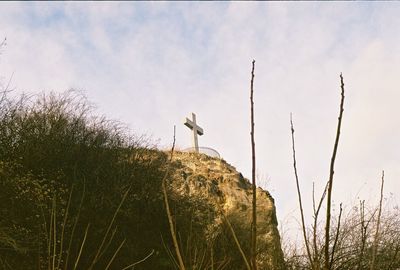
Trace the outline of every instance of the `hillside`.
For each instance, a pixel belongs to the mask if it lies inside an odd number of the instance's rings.
[[[188,269],[244,269],[244,264],[222,215],[223,211],[235,230],[243,248],[248,255],[250,208],[250,184],[234,168],[224,161],[201,155],[176,152],[171,164],[166,153],[158,150],[147,140],[133,136],[117,122],[91,115],[90,108],[81,96],[69,92],[59,95],[51,95],[19,100],[4,98],[0,108],[0,232],[0,269],[74,269],[129,269],[136,261],[135,269],[176,269],[172,242],[161,187],[162,180],[168,168],[173,168],[168,178],[168,189],[169,199],[185,263]],[[268,192],[258,189],[259,243],[259,256],[260,270],[268,265],[273,269],[281,269],[283,262],[273,200]]]

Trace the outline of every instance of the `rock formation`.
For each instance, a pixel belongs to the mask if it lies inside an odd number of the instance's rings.
[[[227,163],[223,159],[212,158],[203,154],[176,152],[174,155],[174,175],[172,175],[170,184],[171,190],[177,196],[181,196],[190,197],[205,201],[213,205],[217,213],[209,225],[206,233],[212,238],[215,238],[222,233],[223,227],[227,225],[224,220],[223,215],[227,217],[241,242],[241,244],[247,255],[250,241],[251,213],[252,209],[251,205],[252,195],[251,185],[249,181],[243,177],[241,173],[237,172],[235,168]],[[257,242],[258,254],[257,256],[259,269],[284,269],[283,256],[280,243],[280,237],[277,228],[277,221],[274,200],[268,191],[257,187]],[[234,244],[230,248],[235,248]]]

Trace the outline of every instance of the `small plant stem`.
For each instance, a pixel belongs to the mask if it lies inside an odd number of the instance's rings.
[[[86,184],[85,178],[83,178],[83,189],[81,198],[78,210],[78,212],[75,219],[71,234],[68,247],[66,256],[65,261],[64,270],[66,270],[68,269],[69,257],[72,244],[75,231],[78,221],[83,204],[84,199],[85,195]]]
[[[127,266],[120,270],[126,270],[131,268],[133,269],[135,265],[137,265],[145,261],[149,258],[154,254],[154,248],[146,257],[134,263]]]
[[[60,248],[58,260],[57,267],[57,269],[60,269],[62,255],[63,251],[64,237],[65,228],[67,224],[67,220],[68,218],[70,205],[73,191],[73,186],[72,186],[69,197],[66,209],[66,211],[63,222],[61,235],[60,244]]]
[[[88,232],[90,225],[91,224],[88,224],[85,230],[84,237],[80,246],[80,248],[77,258],[76,258],[73,270],[75,270],[77,268],[83,249],[83,248],[85,244]]]
[[[361,235],[361,248],[359,256],[358,264],[357,269],[361,269],[361,264],[363,260],[364,252],[366,241],[366,234],[367,226],[365,226],[365,204],[364,206],[365,201],[363,200],[364,201],[360,201],[360,217]]]
[[[253,268],[251,268],[247,258],[242,248],[241,247],[240,243],[233,228],[231,224],[223,212],[222,211],[224,210],[221,210],[222,215],[224,218],[231,232],[237,247],[245,263],[247,270],[251,270]]]
[[[54,194],[53,201],[53,212],[54,210],[53,219],[53,223],[54,221],[53,228],[53,246],[52,263],[52,270],[56,269],[55,268],[56,255],[57,243],[57,234],[56,227],[57,229],[56,217],[57,213],[56,208],[56,197]]]
[[[93,269],[94,265],[96,264],[98,260],[101,256],[103,249],[103,247],[110,231],[118,213],[124,202],[127,197],[127,196],[130,191],[130,187],[129,187],[123,196],[120,203],[114,213],[114,214],[101,243],[98,249],[89,269]]]
[[[383,199],[384,179],[384,171],[382,171],[381,183],[380,198],[378,213],[376,229],[374,239],[372,254],[372,259],[370,267],[370,270],[374,270],[376,257],[377,253],[378,246],[379,240],[380,221],[381,217],[382,207]]]
[[[54,199],[52,202],[51,214],[50,217],[49,226],[49,230],[48,235],[49,233],[48,242],[48,248],[47,252],[48,252],[47,256],[48,264],[48,269],[50,270],[52,269],[51,264],[52,260],[52,255],[51,246],[52,248],[54,233],[53,235],[54,229],[53,230],[54,223],[53,221],[55,212],[54,211]]]
[[[333,264],[334,256],[336,249],[340,233],[340,229],[342,213],[343,209],[342,208],[342,203],[340,203],[340,210],[338,220],[337,230],[336,231],[335,238],[331,253],[331,264]]]
[[[111,244],[117,231],[117,226],[116,226],[111,233],[111,235],[107,243],[104,247],[102,252],[100,253],[99,258],[102,257],[107,250]]]
[[[176,232],[168,200],[168,196],[166,186],[166,180],[169,174],[175,146],[175,144],[176,136],[175,138],[176,129],[174,125],[174,129],[173,144],[171,150],[170,160],[166,171],[164,176],[162,180],[162,188],[164,197],[164,201],[168,218],[171,235],[173,242],[175,250],[179,265],[179,269],[181,270],[185,270],[185,266],[182,258],[179,246],[177,239]]]
[[[114,253],[112,257],[109,261],[105,269],[106,270],[108,270],[115,258],[118,253],[124,244],[126,240],[125,238]]]
[[[319,270],[321,266],[320,263],[320,250],[317,245],[317,236],[318,222],[318,218],[323,201],[326,195],[327,188],[326,184],[317,207],[315,207],[315,203],[314,186],[314,182],[313,184],[313,204],[314,218],[313,216],[314,221],[313,230],[313,235],[314,255],[314,268],[315,270]]]

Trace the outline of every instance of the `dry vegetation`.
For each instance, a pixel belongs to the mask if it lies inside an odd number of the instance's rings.
[[[219,211],[206,204],[169,196],[171,191],[168,184],[170,171],[174,169],[172,157],[174,145],[169,159],[166,153],[157,150],[145,139],[132,136],[120,123],[93,116],[87,101],[79,94],[72,91],[59,95],[10,97],[8,84],[2,85],[0,97],[0,217],[0,269],[8,269],[209,269],[257,269],[255,167],[255,157],[253,96],[254,60],[251,75],[251,130],[253,177],[253,210],[250,238],[246,240],[236,234],[235,228],[225,216],[226,232],[223,238],[211,243],[203,233],[208,221],[193,218],[193,209],[202,209],[211,215]],[[377,207],[367,207],[364,201],[344,212],[341,204],[338,216],[332,217],[332,197],[334,185],[334,167],[339,143],[344,107],[344,83],[341,75],[341,99],[337,130],[326,189],[318,200],[313,196],[313,221],[311,225],[306,224],[296,162],[294,127],[291,119],[294,170],[298,196],[304,246],[299,248],[289,242],[283,243],[286,256],[285,269],[331,270],[336,269],[400,269],[400,214],[398,208],[387,209],[384,204],[384,176],[382,172],[380,202]],[[327,214],[322,222],[320,217],[324,209]]]
[[[303,202],[297,170],[294,130],[293,122],[291,117],[291,124],[293,163],[299,206],[303,239],[303,246],[298,248],[295,244],[285,243],[286,265],[287,269],[310,269],[314,270],[353,269],[400,269],[400,259],[399,253],[400,245],[399,209],[395,207],[382,213],[384,193],[384,171],[382,174],[380,192],[380,200],[378,206],[366,209],[365,202],[362,201],[344,216],[342,204],[340,203],[338,216],[332,219],[332,198],[334,178],[334,167],[338,148],[344,109],[344,83],[342,74],[340,74],[341,97],[337,129],[330,166],[329,177],[324,190],[320,198],[316,200],[313,186],[312,202],[313,206],[313,221],[311,225],[306,224],[304,215]],[[319,221],[321,210],[326,210],[326,216],[324,222]],[[325,201],[326,207],[322,208]]]
[[[155,149],[145,138],[131,136],[120,123],[94,116],[88,103],[79,93],[71,91],[65,93],[15,98],[4,92],[0,113],[0,232],[0,269],[132,269],[189,269],[241,269],[244,265],[243,259],[237,256],[238,252],[232,235],[228,228],[223,228],[218,238],[210,242],[204,232],[218,209],[204,202],[185,197],[169,196],[167,205],[164,194],[172,194],[169,176],[174,174],[175,166],[166,153]],[[206,213],[211,219],[204,219],[194,214],[199,212]],[[241,242],[246,241],[242,235],[237,235]],[[181,259],[177,257],[179,249]]]

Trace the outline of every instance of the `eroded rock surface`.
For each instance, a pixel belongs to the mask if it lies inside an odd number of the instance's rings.
[[[246,179],[232,166],[220,159],[212,158],[202,154],[175,152],[174,157],[175,170],[172,178],[171,187],[173,191],[180,196],[189,196],[200,200],[204,200],[213,205],[218,213],[210,225],[207,233],[212,237],[216,237],[221,233],[221,229],[225,223],[222,213],[229,219],[245,250],[249,248],[250,240],[252,191],[250,182]],[[277,221],[274,200],[268,191],[257,187],[257,227],[258,269],[284,269],[283,264],[283,254],[281,249],[279,233],[277,229]]]

